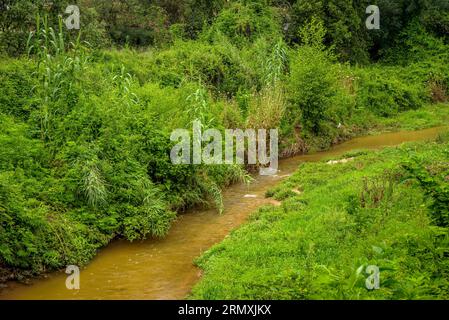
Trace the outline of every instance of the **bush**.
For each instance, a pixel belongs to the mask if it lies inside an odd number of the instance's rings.
[[[356,73],[358,77],[357,86],[357,104],[358,108],[364,108],[380,116],[386,117],[391,116],[404,111],[420,109],[428,99],[425,94],[426,90],[423,82],[410,81],[397,74],[401,74],[402,69],[396,69],[385,67],[366,69]]]
[[[328,110],[330,109],[337,92],[336,87],[337,80],[333,71],[334,67],[326,53],[315,48],[306,46],[298,49],[295,53],[296,57],[292,57],[291,70],[291,74],[289,80],[289,95],[293,115],[300,113],[301,124],[305,130],[314,134],[318,134],[322,131],[324,122],[329,120]]]
[[[35,79],[32,75],[34,64],[33,62],[23,59],[21,60],[5,59],[4,62],[0,67],[0,113],[8,114],[25,120],[28,118],[31,111],[31,106],[33,98],[33,94],[32,90],[36,83]]]
[[[253,2],[247,1],[247,3],[237,2],[232,3],[229,7],[222,10],[209,29],[206,29],[202,37],[211,41],[218,40],[221,35],[226,36],[230,41],[234,45],[241,47],[253,42],[260,37],[272,38],[279,38],[280,34],[280,25],[274,9],[259,2]]]
[[[203,84],[216,95],[231,97],[235,95],[241,87],[245,88],[252,87],[256,80],[251,70],[240,56],[236,48],[226,43],[213,45],[198,41],[177,41],[171,48],[150,54],[140,54],[131,51],[109,52],[105,54],[105,62],[112,64],[123,63],[132,75],[136,75],[141,83],[150,82],[156,82],[165,87],[179,88],[185,83],[194,82]],[[146,66],[143,70],[142,63]]]

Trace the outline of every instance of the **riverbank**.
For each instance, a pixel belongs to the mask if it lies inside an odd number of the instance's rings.
[[[250,217],[250,221],[234,232],[226,239],[206,252],[196,261],[204,273],[202,280],[194,287],[191,298],[202,299],[447,299],[449,290],[449,269],[446,256],[448,251],[448,228],[447,211],[449,207],[448,181],[449,177],[449,134],[443,134],[434,142],[410,143],[376,152],[355,150],[333,159],[347,159],[347,161],[303,163],[295,174],[280,185],[267,192],[267,196],[283,203],[279,206],[266,206]],[[380,279],[378,290],[368,290],[366,286],[368,265],[379,269]]]
[[[444,126],[449,123],[449,103],[440,103],[438,104],[429,104],[422,108],[417,110],[411,110],[403,112],[391,117],[379,117],[372,114],[365,114],[363,120],[355,121],[348,127],[341,127],[331,146],[358,137],[363,136],[376,135],[391,132],[407,131],[420,130],[435,127]],[[311,152],[324,151],[331,147],[326,145],[323,147],[319,139],[312,138],[303,142],[305,149]]]

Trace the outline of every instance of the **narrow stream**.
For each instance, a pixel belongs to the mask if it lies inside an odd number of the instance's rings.
[[[445,128],[433,128],[419,131],[391,133],[354,139],[334,147],[328,151],[281,160],[279,176],[268,177],[256,176],[257,180],[248,187],[242,184],[233,186],[224,192],[225,211],[223,215],[217,214],[216,210],[194,210],[179,217],[172,227],[167,237],[159,240],[152,239],[133,243],[121,240],[115,241],[100,251],[91,263],[81,271],[80,290],[71,291],[65,288],[66,274],[62,272],[50,274],[47,278],[35,280],[29,285],[10,282],[0,293],[0,299],[184,299],[201,275],[200,270],[193,265],[193,260],[213,245],[224,239],[229,232],[243,223],[249,215],[259,207],[271,201],[264,198],[265,192],[295,171],[300,163],[306,161],[318,161],[324,158],[336,156],[351,150],[364,149],[374,149],[401,144],[405,142],[432,139]]]

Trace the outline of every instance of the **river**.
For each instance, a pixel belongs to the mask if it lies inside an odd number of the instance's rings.
[[[81,271],[80,290],[68,290],[65,285],[67,275],[63,272],[52,273],[43,278],[32,280],[30,285],[10,281],[0,293],[0,299],[162,299],[183,299],[188,295],[192,287],[201,278],[201,271],[193,265],[193,260],[216,243],[220,242],[234,229],[246,221],[248,216],[259,207],[272,201],[264,198],[265,192],[295,171],[300,163],[306,161],[318,161],[325,158],[338,156],[348,151],[360,149],[376,149],[412,141],[420,141],[434,138],[446,128],[433,128],[414,132],[407,131],[357,138],[335,146],[328,151],[294,157],[279,161],[280,171],[277,176],[257,176],[255,181],[249,186],[242,184],[233,185],[223,193],[225,209],[224,214],[219,215],[215,209],[205,210],[192,210],[185,214],[180,215],[173,225],[167,237],[160,239],[151,239],[132,243],[122,240],[116,240],[100,251],[90,264]]]

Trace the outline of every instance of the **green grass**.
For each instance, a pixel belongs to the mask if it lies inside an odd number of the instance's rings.
[[[447,125],[449,122],[449,104],[442,104],[430,105],[418,110],[411,110],[407,112],[401,113],[397,116],[392,118],[381,118],[380,125],[383,130],[415,130]]]
[[[428,198],[418,182],[401,165],[413,159],[420,166],[446,188],[449,174],[449,150],[448,135],[443,135],[437,142],[407,144],[377,152],[359,153],[353,162],[345,164],[329,165],[324,162],[302,164],[293,176],[266,194],[283,202],[280,207],[267,206],[262,208],[250,218],[249,222],[234,232],[221,243],[213,247],[196,261],[204,271],[204,277],[193,289],[190,298],[199,299],[449,299],[449,268],[447,257],[449,251],[448,230],[433,224],[432,199]],[[369,264],[380,267],[380,289],[371,291],[366,288],[366,268]],[[292,189],[302,190],[302,195],[295,194]],[[447,206],[447,188],[444,200]]]

